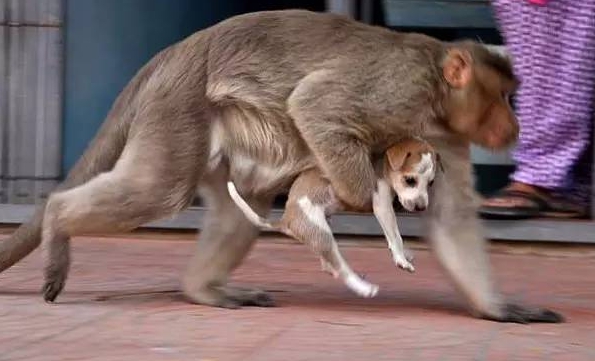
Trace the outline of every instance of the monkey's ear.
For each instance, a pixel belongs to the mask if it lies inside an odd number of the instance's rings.
[[[402,168],[407,158],[411,156],[411,152],[403,148],[394,146],[386,150],[386,157],[391,170],[396,171]]]
[[[466,86],[471,81],[473,73],[473,64],[472,58],[469,52],[465,50],[455,48],[449,50],[446,55],[443,65],[443,75],[449,85],[455,88],[461,88]]]

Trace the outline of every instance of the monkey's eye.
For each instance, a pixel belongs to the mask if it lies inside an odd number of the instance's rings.
[[[415,187],[417,184],[417,180],[413,177],[408,176],[404,178],[405,182],[405,184],[409,187]]]

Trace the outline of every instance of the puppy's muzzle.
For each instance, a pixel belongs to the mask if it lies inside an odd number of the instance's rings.
[[[407,199],[403,200],[400,200],[402,205],[407,211],[412,212],[420,212],[426,210],[428,205],[427,203],[428,202],[423,199],[417,199],[419,200],[412,199],[408,200]]]

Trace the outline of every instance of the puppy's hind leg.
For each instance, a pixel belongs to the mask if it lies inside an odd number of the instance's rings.
[[[301,211],[302,216],[292,220],[291,225],[291,233],[298,239],[310,247],[316,255],[320,257],[323,270],[330,273],[336,278],[341,279],[347,287],[361,297],[369,298],[373,297],[377,294],[379,287],[364,280],[354,272],[342,256],[339,250],[336,242],[325,216],[324,210],[322,206],[312,204],[308,197],[304,196],[297,201]]]

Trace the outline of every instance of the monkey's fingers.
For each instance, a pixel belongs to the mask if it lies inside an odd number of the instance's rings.
[[[487,316],[486,319],[502,322],[508,322],[525,324],[532,323],[560,323],[565,322],[564,317],[559,313],[546,309],[534,307],[521,306],[516,304],[508,303],[503,306],[501,317],[493,317]]]
[[[235,301],[242,306],[270,307],[275,307],[276,303],[272,296],[268,293],[262,290],[258,289],[243,288],[230,286],[225,286],[223,289],[228,298],[230,298]]]
[[[62,290],[64,286],[64,281],[55,280],[53,281],[46,281],[42,289],[43,296],[45,301],[49,303],[53,303],[59,294]]]
[[[45,278],[45,283],[42,289],[43,297],[46,302],[53,302],[64,288],[67,276],[68,266],[61,264],[52,264],[47,267],[44,274]]]
[[[275,307],[276,305],[275,301],[269,294],[265,292],[257,293],[247,295],[237,300],[241,303],[242,306],[270,307]]]

